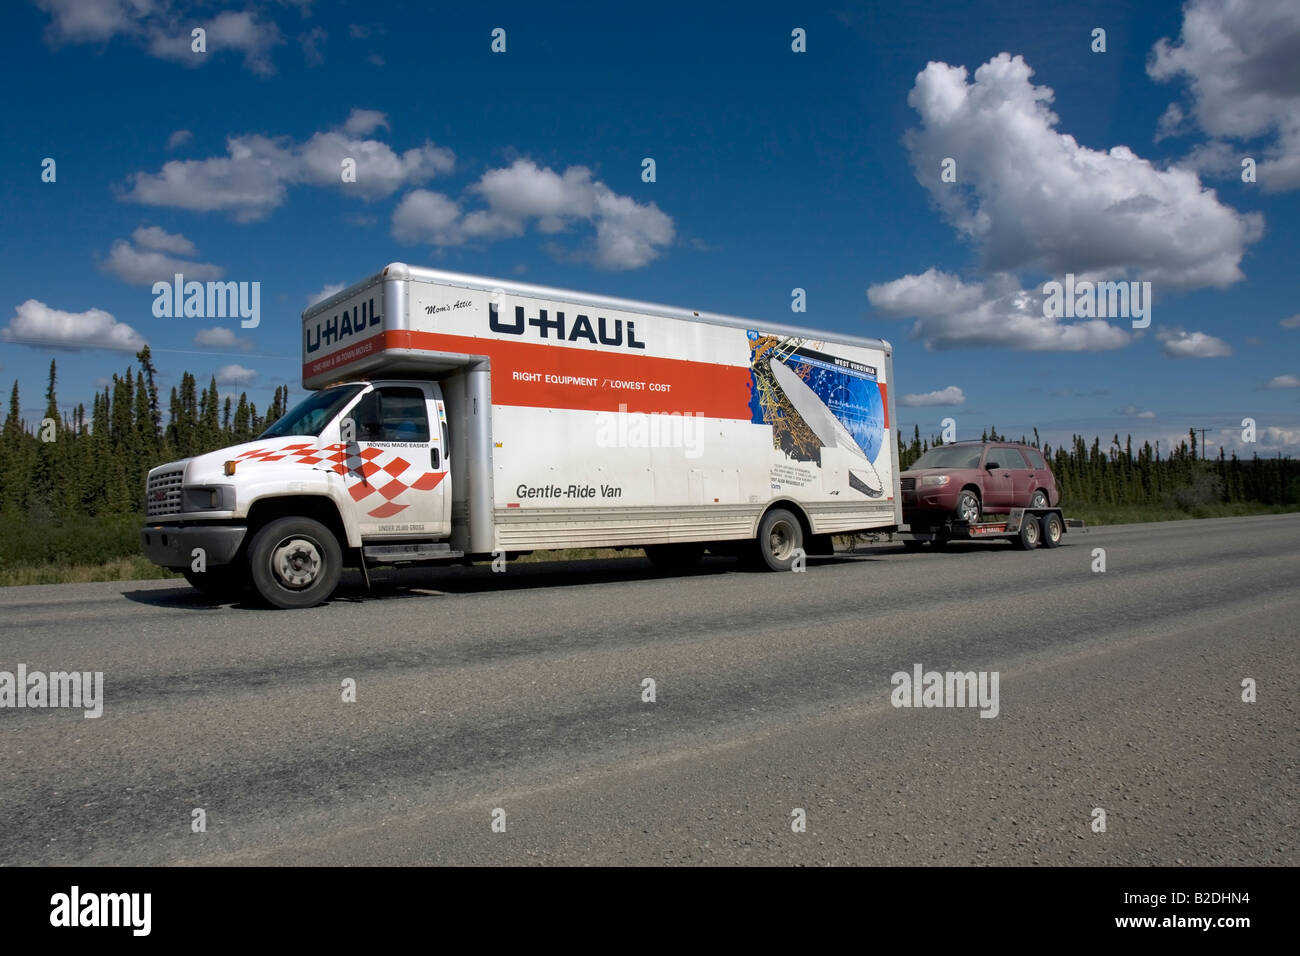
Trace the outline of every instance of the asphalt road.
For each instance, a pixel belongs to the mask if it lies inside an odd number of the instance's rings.
[[[1062,548],[1024,553],[991,541],[907,554],[894,544],[809,564],[806,573],[763,574],[713,558],[694,576],[662,577],[641,557],[611,561],[387,572],[371,594],[352,581],[329,606],[295,613],[208,604],[184,585],[145,582],[0,589],[0,669],[103,671],[105,707],[99,720],[66,710],[0,709],[0,863],[9,864],[488,864],[1296,864],[1300,813],[1300,587],[1300,515],[1111,527],[1067,534]],[[978,708],[901,708],[891,705],[891,674],[923,670],[998,672],[998,716],[982,719]],[[1243,679],[1257,681],[1257,702],[1242,702]],[[193,809],[206,811],[206,832],[192,833]],[[1093,548],[1105,549],[1106,572],[1093,572]],[[1106,810],[1106,832],[1093,832],[1094,808]],[[656,702],[643,702],[643,679],[655,680]],[[356,702],[342,701],[344,680],[356,680]],[[792,829],[795,808],[806,811],[806,831]],[[505,832],[492,830],[495,809],[504,811]]]

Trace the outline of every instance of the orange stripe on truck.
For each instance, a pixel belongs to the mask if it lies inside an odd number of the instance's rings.
[[[633,413],[695,413],[714,418],[750,421],[751,374],[748,367],[579,348],[427,332],[400,330],[387,332],[303,366],[304,379],[349,363],[381,349],[412,349],[488,356],[491,361],[492,403],[511,406],[559,408],[592,411],[618,411],[623,404]]]

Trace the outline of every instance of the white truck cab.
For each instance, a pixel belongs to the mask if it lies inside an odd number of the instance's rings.
[[[380,380],[340,383],[310,394],[255,441],[155,468],[149,473],[147,502],[149,526],[141,533],[144,552],[156,564],[183,571],[192,585],[214,596],[223,596],[243,586],[249,570],[256,588],[276,606],[293,607],[317,603],[336,588],[342,564],[341,549],[366,549],[373,559],[461,557],[447,546],[428,547],[451,536],[451,497],[446,412],[437,382]],[[261,560],[235,561],[243,551]]]

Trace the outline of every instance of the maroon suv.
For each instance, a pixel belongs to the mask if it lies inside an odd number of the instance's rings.
[[[921,456],[900,478],[904,521],[913,526],[939,525],[951,518],[974,522],[983,514],[999,514],[1015,507],[1056,507],[1061,498],[1054,476],[1038,449],[1022,443],[992,442],[959,442],[934,447]]]

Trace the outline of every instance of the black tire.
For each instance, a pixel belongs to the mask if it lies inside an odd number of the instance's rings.
[[[944,551],[949,550],[951,543],[951,539],[941,532],[932,539],[931,544],[934,549]]]
[[[1064,525],[1059,515],[1053,512],[1043,516],[1040,521],[1041,527],[1041,543],[1044,548],[1055,548],[1061,545],[1064,532]]]
[[[247,567],[243,564],[241,555],[237,560],[239,563],[209,567],[206,571],[198,572],[185,568],[182,573],[189,584],[205,596],[219,602],[223,602],[236,599],[252,584]]]
[[[776,571],[789,571],[793,564],[795,553],[803,549],[803,533],[801,524],[794,514],[784,509],[773,509],[764,516],[760,523],[756,542],[758,567]]]
[[[1023,550],[1032,550],[1038,547],[1042,538],[1040,522],[1031,515],[1025,514],[1022,518],[1020,529],[1015,540],[1018,547]]]
[[[705,543],[675,543],[673,544],[647,545],[644,549],[647,557],[658,571],[668,573],[683,573],[691,570],[699,564],[705,551]]]
[[[959,495],[954,512],[955,518],[971,523],[975,523],[979,521],[982,511],[981,503],[977,493],[969,489],[965,489]]]
[[[906,538],[901,540],[905,551],[916,551],[921,550],[925,542],[924,541],[912,538]]]
[[[1037,489],[1032,497],[1029,507],[1040,509],[1050,507],[1049,499],[1047,493],[1042,489]]]
[[[333,532],[312,518],[287,517],[271,522],[256,533],[248,550],[252,580],[259,594],[272,606],[283,609],[311,608],[330,598],[339,581],[342,567],[342,550]]]

